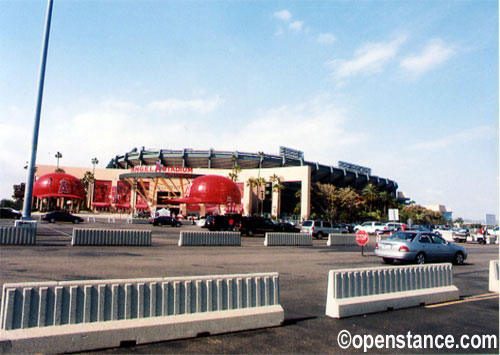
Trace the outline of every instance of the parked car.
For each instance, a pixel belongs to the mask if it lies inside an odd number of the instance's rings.
[[[361,231],[361,230],[366,232],[369,234],[376,234],[378,229],[380,230],[384,227],[384,223],[380,222],[372,221],[368,221],[370,222],[365,222],[360,225],[355,226],[354,231],[355,232]]]
[[[279,230],[279,231],[284,232],[296,233],[300,232],[300,228],[296,227],[293,223],[287,222],[276,222],[275,224],[278,226]]]
[[[72,215],[71,213],[64,211],[53,211],[55,212],[50,212],[46,214],[42,215],[41,220],[43,221],[47,221],[51,223],[60,222],[66,222],[79,223],[84,222],[84,219],[78,216]]]
[[[196,221],[196,225],[200,227],[205,228],[206,220],[206,218],[201,218]]]
[[[400,230],[404,230],[408,227],[403,223],[395,222],[388,222],[384,224],[381,229],[377,229],[376,231],[377,233],[381,232],[383,233],[390,232],[394,232]]]
[[[487,234],[492,235],[496,235],[494,236],[500,237],[500,233],[499,226],[496,226],[496,227],[489,229],[487,229]]]
[[[445,261],[450,261],[458,265],[462,265],[467,258],[467,251],[463,247],[445,240],[440,236],[434,233],[413,231],[399,231],[382,241],[377,242],[375,252],[376,255],[382,258],[385,263],[390,264],[397,260],[422,264],[428,261],[436,262]]]
[[[335,228],[330,221],[314,221],[308,220],[310,221],[303,221],[301,229],[301,233],[311,233],[313,237],[319,239],[323,239],[323,237],[327,237],[329,233],[341,233],[341,229],[340,226],[335,225]]]
[[[275,223],[268,218],[256,216],[252,217],[243,217],[240,222],[240,230],[242,235],[252,236],[259,235],[264,235],[268,232],[282,232],[297,231],[291,224]]]
[[[156,226],[169,225],[175,227],[179,227],[182,225],[181,221],[180,221],[175,218],[168,216],[161,216],[150,219],[150,223]]]
[[[452,237],[454,241],[459,242],[466,242],[468,237],[470,236],[470,233],[468,229],[466,228],[453,228],[452,231]]]
[[[22,213],[20,213],[20,212],[10,208],[0,208],[0,218],[15,219],[19,219],[22,217]]]

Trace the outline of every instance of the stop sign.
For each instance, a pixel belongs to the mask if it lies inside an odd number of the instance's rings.
[[[367,244],[369,240],[368,233],[365,231],[361,230],[356,233],[356,243],[357,241],[358,245],[363,246],[367,245]]]

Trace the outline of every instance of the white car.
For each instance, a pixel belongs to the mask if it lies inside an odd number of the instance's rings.
[[[335,233],[340,234],[341,230],[340,226],[334,225],[328,221],[313,221],[309,220],[302,223],[301,229],[301,233],[310,233],[315,238],[319,239],[323,239],[323,237],[327,237],[329,233]]]
[[[200,227],[204,227],[206,222],[206,219],[204,218],[200,218],[196,223],[196,225]]]
[[[376,234],[378,230],[383,230],[385,224],[381,222],[375,222],[371,221],[369,222],[365,222],[360,225],[355,226],[354,229],[355,232],[361,231],[365,231],[369,234]]]
[[[494,235],[498,237],[500,236],[500,233],[499,226],[497,226],[491,229],[488,229],[487,232],[489,235]]]

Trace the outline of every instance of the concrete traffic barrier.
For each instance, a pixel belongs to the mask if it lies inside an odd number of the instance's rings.
[[[500,291],[500,285],[499,276],[500,272],[499,267],[499,261],[497,260],[492,260],[490,261],[489,274],[489,291],[491,292],[495,292],[499,293]]]
[[[180,246],[241,246],[241,236],[240,232],[233,232],[199,231],[181,231],[180,234],[178,244]]]
[[[308,233],[266,233],[265,235],[264,246],[312,246],[312,234]]]
[[[330,270],[328,281],[326,315],[335,318],[339,318],[383,311],[390,309],[404,308],[426,304],[439,303],[459,299],[458,289],[453,285],[452,272],[452,267],[450,263],[445,264],[435,264],[406,266],[352,269]]]
[[[110,223],[116,223],[116,221],[115,217],[108,217],[107,222]]]
[[[331,232],[328,236],[327,246],[353,246],[357,245],[356,239],[356,235],[342,234],[331,234]]]
[[[29,225],[17,227],[0,227],[0,245],[32,245],[36,244],[36,233],[37,231],[36,224],[32,224],[34,225]]]
[[[76,246],[88,245],[101,246],[152,246],[152,231],[119,229],[101,229],[79,228],[74,228],[73,231],[71,245]]]
[[[96,223],[96,219],[95,216],[88,216],[87,218],[87,222],[89,223],[91,222]]]
[[[0,352],[21,353],[51,353],[76,352],[120,346],[124,341],[128,344],[139,344],[192,337],[202,334],[218,334],[280,325],[284,319],[284,312],[279,302],[279,277],[277,273],[250,274],[142,279],[50,282],[4,284],[1,313]]]
[[[143,218],[132,218],[128,217],[126,220],[126,223],[129,224],[149,224],[149,219]]]

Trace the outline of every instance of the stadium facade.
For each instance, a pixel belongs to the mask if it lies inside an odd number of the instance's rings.
[[[242,199],[240,209],[241,213],[248,215],[264,213],[276,217],[291,216],[300,202],[300,218],[305,219],[309,218],[311,207],[311,185],[317,182],[332,184],[337,187],[351,187],[358,191],[363,189],[367,184],[372,184],[382,191],[386,191],[396,196],[398,186],[396,182],[387,178],[371,175],[371,169],[340,161],[337,167],[304,160],[303,152],[287,148],[280,147],[280,155],[261,153],[245,153],[236,151],[200,150],[187,149],[179,150],[158,150],[134,149],[122,155],[115,156],[104,169],[94,169],[95,181],[88,194],[89,205],[96,211],[121,211],[127,213],[134,213],[141,210],[149,210],[154,211],[161,208],[177,209],[182,214],[194,213],[203,215],[208,211],[206,206],[175,206],[168,201],[184,196],[186,189],[194,178],[205,175],[218,175],[228,177],[230,173],[235,172],[234,167],[238,167],[237,177],[232,176],[241,191]],[[76,167],[62,167],[66,173],[82,178],[86,172],[93,169]],[[38,177],[54,171],[54,166],[39,165],[37,172]],[[248,182],[261,177],[266,183],[260,187],[254,186]],[[275,183],[277,177],[283,189],[273,188],[273,179]]]

